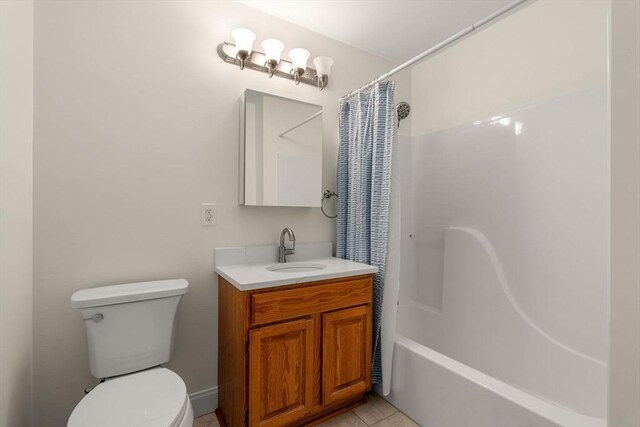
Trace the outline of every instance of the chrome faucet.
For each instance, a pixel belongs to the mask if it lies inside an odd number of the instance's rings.
[[[286,255],[290,255],[295,254],[295,235],[292,230],[292,229],[287,227],[282,230],[280,237],[279,253],[278,262],[281,263],[286,263]],[[286,234],[290,235],[289,236],[289,241],[292,242],[292,247],[289,249],[285,247],[285,243],[284,239]]]

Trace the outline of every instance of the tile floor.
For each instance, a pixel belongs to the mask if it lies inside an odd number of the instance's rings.
[[[322,427],[366,427],[370,426],[381,427],[419,427],[413,421],[375,393],[372,392],[367,395],[367,403],[328,421],[320,425]],[[220,427],[215,414],[208,414],[197,418],[194,421],[193,427]]]

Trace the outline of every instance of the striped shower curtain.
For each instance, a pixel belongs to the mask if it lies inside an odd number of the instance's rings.
[[[337,257],[373,265],[379,268],[379,273],[374,277],[373,290],[373,364],[372,381],[379,384],[382,380],[381,357],[381,324],[383,288],[386,270],[391,182],[391,173],[393,142],[397,126],[394,97],[395,82],[390,81],[376,84],[369,92],[361,92],[342,101],[340,105],[339,128],[338,189],[337,248]]]

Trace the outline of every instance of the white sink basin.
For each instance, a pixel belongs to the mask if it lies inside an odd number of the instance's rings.
[[[291,263],[281,263],[267,267],[266,269],[270,271],[276,272],[287,273],[296,273],[316,271],[324,269],[327,267],[325,264],[315,263],[293,262]]]

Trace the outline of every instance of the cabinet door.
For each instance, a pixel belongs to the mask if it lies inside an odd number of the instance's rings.
[[[249,402],[249,426],[284,426],[302,418],[311,411],[313,404],[314,356],[313,321],[309,318],[262,327],[250,331]]]
[[[365,305],[323,314],[323,404],[328,405],[359,396],[370,389],[371,383],[372,344],[371,305]]]

